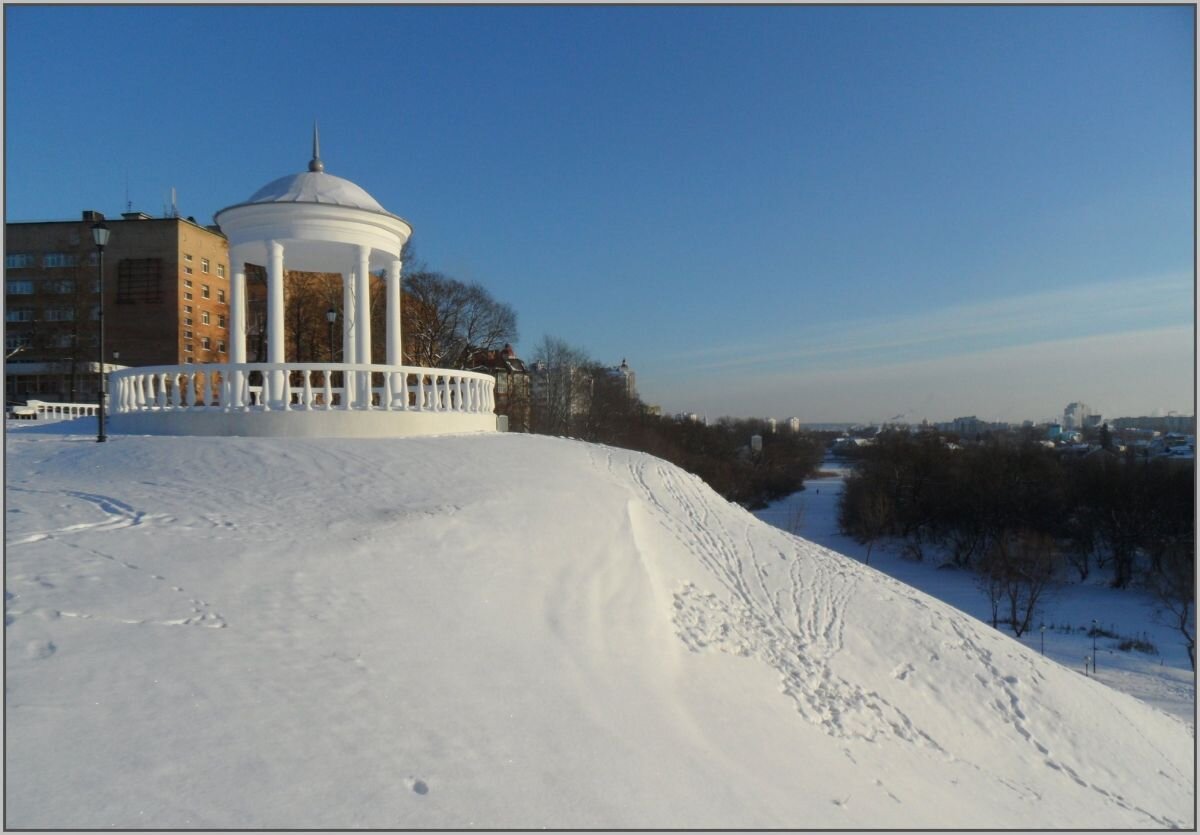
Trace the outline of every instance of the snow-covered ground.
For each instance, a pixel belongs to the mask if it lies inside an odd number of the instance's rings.
[[[1096,679],[1195,724],[1195,680],[1181,635],[1157,617],[1154,598],[1137,590],[1115,590],[1109,587],[1104,572],[1096,570],[1087,583],[1071,582],[1077,575],[1070,575],[1042,602],[1035,624],[1044,624],[1044,654],[1084,676],[1085,658],[1093,654],[1093,638],[1088,636],[1094,618],[1100,630],[1119,636],[1150,640],[1158,654],[1118,650],[1119,638],[1096,637]],[[821,472],[833,474],[808,480],[806,489],[755,513],[759,519],[858,560],[866,559],[867,547],[838,532],[837,507],[848,466],[833,459],[825,461]],[[877,542],[870,551],[871,566],[990,624],[990,606],[973,573],[946,567],[935,553],[920,563],[901,557],[897,547]],[[1036,627],[1018,640],[1029,648],[1042,653],[1043,632]],[[1011,638],[1012,631],[1001,625]]]
[[[699,480],[653,457],[565,440],[513,434],[390,441],[115,437],[98,445],[84,420],[75,426],[16,428],[6,441],[6,822],[9,827],[100,828],[1161,828],[1194,826],[1194,735],[1188,724],[1040,655],[920,591],[831,551],[788,535],[720,499]]]

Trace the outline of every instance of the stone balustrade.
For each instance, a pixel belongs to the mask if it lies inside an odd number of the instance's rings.
[[[14,413],[30,416],[38,420],[66,420],[97,415],[99,407],[97,403],[79,403],[49,402],[37,400],[28,400],[24,407],[15,407]]]
[[[381,436],[495,430],[494,377],[470,371],[404,366],[331,363],[230,363],[127,368],[110,374],[110,405],[114,431],[155,432],[182,434]],[[181,420],[186,416],[225,415],[221,422],[210,419]],[[306,414],[323,414],[327,416],[304,423]]]

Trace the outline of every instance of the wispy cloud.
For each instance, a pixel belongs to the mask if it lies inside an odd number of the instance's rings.
[[[886,365],[862,365],[845,369],[748,370],[708,375],[714,384],[698,402],[698,393],[685,381],[670,377],[654,388],[668,408],[707,410],[709,414],[798,416],[807,421],[878,421],[900,413],[913,420],[944,420],[967,413],[994,420],[1042,419],[1059,413],[1069,400],[1082,400],[1112,417],[1170,410],[1191,413],[1195,392],[1194,330],[1190,323],[1160,328],[1051,340],[979,351],[972,354],[934,357]]]
[[[693,361],[688,368],[675,371],[702,373],[742,370],[818,370],[894,364],[929,358],[976,353],[1011,346],[1051,341],[1064,338],[1121,333],[1192,322],[1194,303],[1192,278],[1183,274],[1164,275],[1040,292],[921,312],[806,325],[792,333],[754,335],[763,338],[759,343],[708,349],[664,359],[664,365],[675,365],[681,359]]]

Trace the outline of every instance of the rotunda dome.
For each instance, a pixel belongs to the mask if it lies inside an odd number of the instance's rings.
[[[259,189],[249,198],[248,203],[312,203],[333,204],[388,214],[381,204],[362,188],[351,181],[319,171],[310,170],[276,179]]]

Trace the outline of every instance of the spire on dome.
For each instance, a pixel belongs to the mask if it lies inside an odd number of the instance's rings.
[[[324,172],[324,164],[320,158],[319,149],[319,134],[316,120],[314,120],[313,137],[313,156],[309,163],[308,168],[309,172]]]

